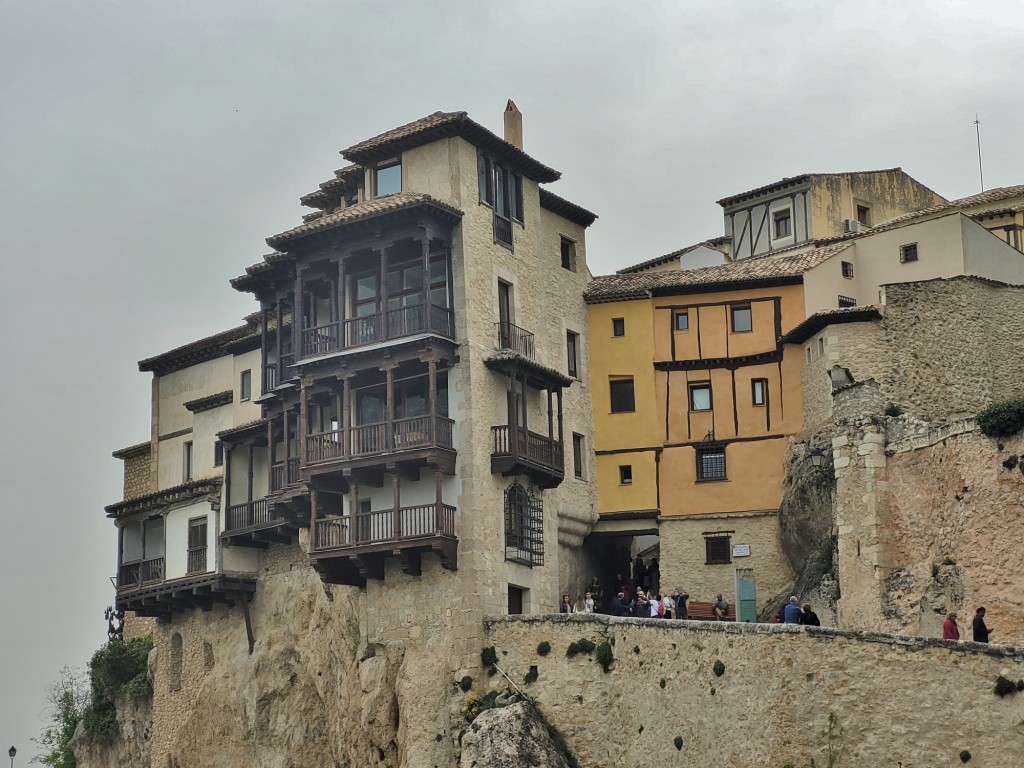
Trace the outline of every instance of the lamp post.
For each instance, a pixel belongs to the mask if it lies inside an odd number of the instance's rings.
[[[809,458],[811,463],[816,469],[820,469],[824,461],[825,455],[823,450],[819,448],[810,449]]]
[[[11,760],[11,768],[13,768],[14,764],[14,759],[16,755],[17,751],[15,747],[11,746],[8,752]]]

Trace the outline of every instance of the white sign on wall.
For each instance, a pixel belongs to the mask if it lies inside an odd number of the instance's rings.
[[[749,557],[751,553],[750,544],[736,544],[732,546],[732,557],[736,558],[741,557]]]

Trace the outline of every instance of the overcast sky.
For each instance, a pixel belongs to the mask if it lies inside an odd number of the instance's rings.
[[[799,173],[899,167],[950,199],[979,191],[974,115],[980,113],[987,187],[1024,183],[1024,106],[1018,86],[1024,67],[1024,18],[1018,2],[745,2],[718,0],[699,2],[361,2],[0,0],[0,229],[4,236],[0,276],[8,295],[0,310],[8,342],[0,382],[5,437],[0,443],[4,530],[0,555],[4,653],[0,654],[0,747],[18,746],[20,766],[34,753],[45,689],[63,664],[82,666],[105,638],[102,611],[111,601],[117,537],[102,508],[121,497],[121,464],[110,451],[148,439],[149,380],[135,361],[237,324],[255,305],[227,283],[269,250],[263,238],[299,222],[299,198],[343,164],[338,149],[436,110],[462,110],[500,135],[505,99],[512,97],[523,112],[525,150],[564,175],[551,189],[600,215],[587,240],[590,269],[597,275],[723,233],[719,198]]]

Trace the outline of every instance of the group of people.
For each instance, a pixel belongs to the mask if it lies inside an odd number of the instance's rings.
[[[977,610],[972,622],[972,638],[974,642],[985,643],[989,643],[989,636],[992,634],[985,623],[986,608],[980,606]],[[956,611],[948,613],[942,627],[942,639],[947,640],[960,640],[960,634],[957,622],[958,615]]]
[[[788,602],[779,613],[776,613],[774,617],[774,623],[794,624],[810,626],[821,626],[818,615],[812,610],[811,604],[806,602],[801,606],[796,596],[791,596]]]
[[[560,613],[603,613],[615,616],[630,616],[646,618],[688,619],[686,602],[690,595],[681,588],[676,588],[671,594],[665,595],[657,594],[652,590],[623,583],[614,597],[607,601],[599,601],[600,592],[592,589],[577,597],[575,602],[571,601],[569,594],[563,594],[559,609]],[[724,604],[723,612],[728,605],[719,594],[718,599]]]

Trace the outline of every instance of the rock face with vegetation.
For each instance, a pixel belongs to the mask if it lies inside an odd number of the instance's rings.
[[[571,768],[575,765],[567,755],[563,746],[553,739],[548,726],[535,706],[524,700],[505,707],[499,707],[486,710],[476,717],[462,737],[461,768],[566,768]]]

